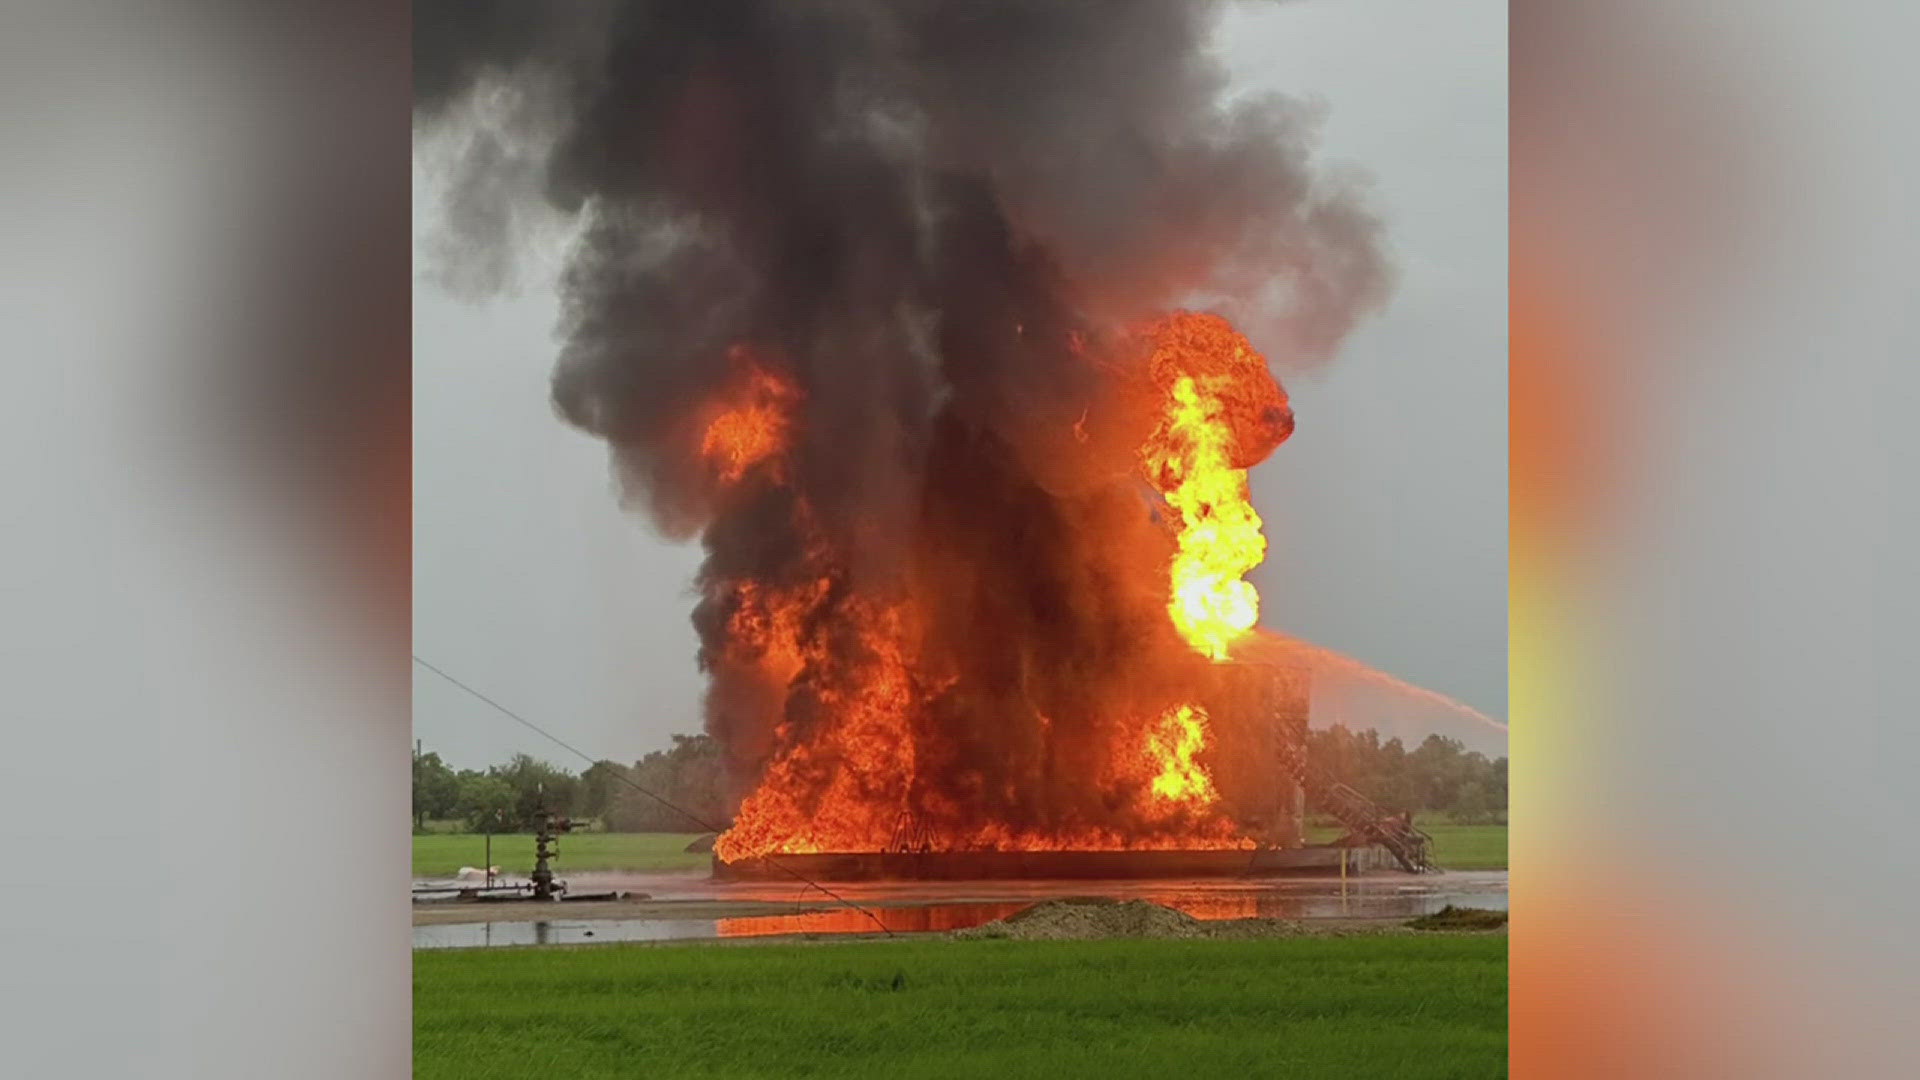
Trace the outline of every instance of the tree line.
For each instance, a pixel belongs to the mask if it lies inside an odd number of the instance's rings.
[[[1461,741],[1430,733],[1416,748],[1408,751],[1397,737],[1383,740],[1373,728],[1353,733],[1340,724],[1308,733],[1308,767],[1359,792],[1391,811],[1444,811],[1461,823],[1504,822],[1508,801],[1508,758],[1489,759],[1483,753],[1466,751]],[[1308,806],[1310,812],[1320,811],[1310,796]]]
[[[416,753],[413,764],[413,812],[416,831],[425,831],[427,821],[458,821],[471,832],[524,832],[541,810],[600,821],[609,832],[703,832],[693,819],[722,830],[730,824],[720,747],[708,735],[673,735],[670,748],[652,752],[630,766],[603,759],[577,774],[526,754],[516,754],[508,763],[481,770],[453,770],[434,752]],[[650,792],[693,815],[678,813],[644,792]]]
[[[723,761],[718,744],[705,734],[673,736],[670,747],[650,753],[630,766],[602,759],[577,775],[524,753],[484,770],[453,770],[434,752],[416,753],[413,765],[413,811],[416,831],[425,831],[427,821],[458,821],[470,832],[524,832],[541,810],[600,821],[607,830],[622,832],[698,832],[704,827],[644,793],[651,792],[715,829],[730,825]],[[1410,751],[1396,738],[1382,740],[1372,728],[1356,733],[1338,725],[1308,734],[1309,764],[1321,774],[1350,786],[1392,811],[1446,811],[1462,822],[1503,820],[1507,803],[1507,760],[1466,751],[1460,741],[1432,734]],[[1320,810],[1309,800],[1309,812]]]

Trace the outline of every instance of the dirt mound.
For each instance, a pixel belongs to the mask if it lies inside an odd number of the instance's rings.
[[[1312,933],[1330,936],[1344,936],[1348,931],[1341,927],[1325,927],[1309,931],[1298,921],[1270,918],[1242,918],[1202,923],[1207,936],[1218,938],[1251,938],[1294,937]]]
[[[1206,924],[1181,911],[1140,900],[1117,901],[1106,897],[1052,899],[1033,905],[1004,918],[976,927],[955,932],[955,937],[1027,940],[1061,940],[1118,937],[1171,937],[1186,938],[1207,936]]]
[[[1342,937],[1357,934],[1405,934],[1411,932],[1399,921],[1379,919],[1327,919],[1303,921],[1262,917],[1204,921],[1177,909],[1137,899],[1123,901],[1106,897],[1072,897],[1040,902],[993,922],[953,932],[954,937],[964,939],[1059,940],[1131,937],[1136,938],[1185,938],[1244,939],[1313,936]]]

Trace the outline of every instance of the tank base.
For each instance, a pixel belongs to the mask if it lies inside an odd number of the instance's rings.
[[[1309,846],[1280,850],[1066,851],[991,851],[912,853],[886,852],[818,853],[747,859],[729,863],[715,857],[712,864],[714,880],[792,880],[797,876],[819,881],[1058,879],[1114,880],[1122,879],[1263,877],[1288,875],[1319,876],[1342,873],[1342,850],[1347,873],[1363,873],[1395,868],[1391,856],[1378,847]]]

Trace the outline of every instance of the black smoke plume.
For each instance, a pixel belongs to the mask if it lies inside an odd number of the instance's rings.
[[[1148,0],[677,0],[548,4],[446,0],[416,4],[416,127],[423,132],[466,128],[468,150],[448,181],[445,256],[497,281],[526,198],[575,219],[578,233],[561,285],[565,313],[552,397],[563,418],[608,440],[624,489],[669,536],[699,536],[708,552],[695,619],[713,681],[707,716],[748,788],[778,748],[823,723],[869,660],[854,626],[874,599],[910,605],[916,814],[990,819],[1020,830],[1118,822],[1127,811],[1091,786],[1092,754],[1112,716],[1178,699],[1197,661],[1170,639],[1165,613],[1168,540],[1134,476],[1142,419],[1126,376],[1131,328],[1175,308],[1225,313],[1274,361],[1292,367],[1321,361],[1387,290],[1377,224],[1352,193],[1312,167],[1313,110],[1277,97],[1226,100],[1224,76],[1206,47],[1216,5]],[[737,383],[743,348],[799,388],[790,446],[780,465],[723,486],[700,452],[699,419]],[[814,653],[786,685],[770,685],[735,631],[742,581],[795,590],[812,584],[801,630]]]

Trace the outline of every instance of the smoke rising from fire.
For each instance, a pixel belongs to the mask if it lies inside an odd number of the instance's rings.
[[[1193,703],[1231,635],[1202,650],[1170,614],[1169,571],[1221,497],[1175,487],[1142,450],[1165,433],[1168,402],[1204,383],[1228,490],[1287,436],[1293,419],[1258,353],[1222,320],[1173,312],[1217,311],[1283,366],[1322,361],[1387,289],[1376,224],[1351,191],[1312,166],[1313,110],[1281,98],[1224,101],[1224,79],[1204,50],[1213,5],[1151,2],[586,3],[538,20],[520,3],[416,5],[416,122],[478,131],[451,174],[447,252],[493,277],[516,238],[512,200],[532,197],[577,219],[578,234],[561,282],[564,315],[552,397],[563,418],[608,440],[625,494],[671,537],[699,537],[706,553],[694,616],[710,681],[707,727],[725,746],[745,797],[733,852],[913,841],[952,846],[1231,842],[1238,832],[1214,807],[1166,793],[1205,791],[1204,711]],[[1234,584],[1265,548],[1223,561],[1200,606],[1244,603]],[[504,146],[538,156],[508,172],[538,178],[537,191],[475,181],[475,170],[500,170]],[[1197,332],[1226,353],[1189,350],[1169,369],[1167,343]]]

